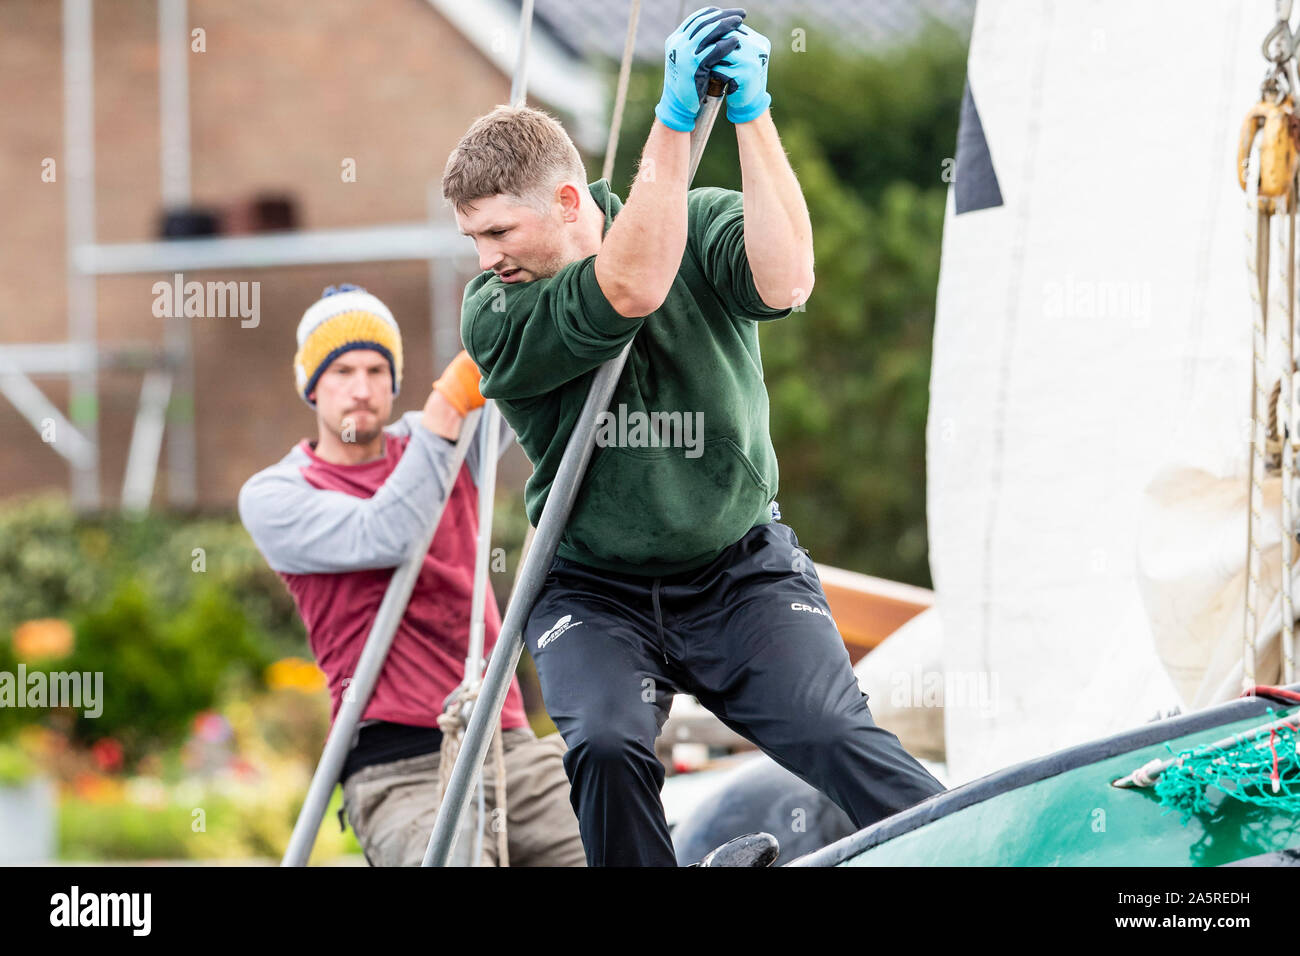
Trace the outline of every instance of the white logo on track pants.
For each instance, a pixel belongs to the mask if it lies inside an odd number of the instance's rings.
[[[570,628],[581,625],[582,621],[571,622],[572,615],[565,615],[556,621],[554,625],[540,636],[537,644],[539,651],[555,640]]]

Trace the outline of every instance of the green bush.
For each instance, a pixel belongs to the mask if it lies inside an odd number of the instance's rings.
[[[34,618],[61,616],[73,610],[89,606],[105,595],[117,552],[110,553],[110,537],[100,528],[79,526],[77,518],[64,501],[53,498],[40,498],[0,509],[0,634],[7,634],[22,621]]]
[[[292,599],[278,576],[269,568],[234,514],[195,517],[149,513],[137,518],[114,512],[77,516],[64,498],[49,496],[11,502],[0,508],[0,637],[23,621],[43,617],[71,618],[110,599],[125,581],[142,581],[153,598],[174,609],[187,603],[198,586],[208,581],[223,589],[267,640],[277,656],[301,652],[305,636]]]
[[[102,672],[104,707],[100,717],[87,719],[81,711],[57,715],[76,739],[84,744],[106,736],[118,737],[130,759],[152,746],[180,743],[194,714],[210,706],[229,684],[260,685],[262,668],[278,657],[302,653],[306,637],[292,601],[279,577],[270,570],[235,517],[148,514],[138,518],[112,513],[77,516],[63,499],[41,497],[0,508],[0,670],[16,672],[18,661],[9,636],[25,620],[50,617],[71,621],[77,637],[71,656],[27,664],[27,670]],[[0,708],[0,739],[9,738],[20,725],[49,719],[50,711],[37,708]]]
[[[21,749],[15,745],[0,742],[0,786],[14,786],[23,784],[36,773],[38,768],[33,760]]]
[[[162,806],[147,806],[125,800],[114,802],[91,801],[67,796],[60,803],[58,818],[58,855],[61,860],[94,861],[279,858],[285,850],[303,795],[267,794],[261,799],[223,795],[208,790],[192,788],[186,799],[171,791]],[[345,854],[360,854],[361,849],[350,827],[344,833],[339,830],[336,813],[341,805],[341,790],[336,788],[325,814],[310,861],[316,863]]]
[[[178,806],[152,809],[127,803],[108,805],[67,798],[60,802],[58,817],[60,858],[67,860],[183,859],[189,855],[192,816],[190,808]],[[225,807],[212,807],[211,816],[214,822],[219,822]]]
[[[116,737],[125,748],[128,764],[147,749],[178,744],[185,738],[191,718],[235,685],[260,686],[263,667],[284,656],[308,656],[305,632],[293,601],[280,578],[268,566],[235,515],[184,516],[150,513],[136,519],[112,512],[77,517],[64,499],[41,497],[0,507],[0,671],[15,672],[18,662],[8,636],[24,621],[53,616],[73,623],[77,643],[71,657],[27,665],[27,670],[102,672],[105,703],[100,718],[67,711],[57,716],[76,740],[86,744],[102,737]],[[520,547],[528,526],[520,492],[501,491],[494,520],[494,546],[504,548],[506,572],[489,576],[502,611],[518,568]],[[0,708],[0,741],[9,738],[23,724],[48,721],[49,711],[33,708]],[[540,695],[525,668],[524,678],[531,706],[540,708]]]

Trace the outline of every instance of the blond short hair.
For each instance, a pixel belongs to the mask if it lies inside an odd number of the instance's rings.
[[[556,186],[565,180],[586,184],[585,168],[576,147],[560,123],[545,112],[528,107],[499,106],[474,122],[453,150],[445,167],[442,182],[443,197],[459,210],[475,201],[501,193],[542,211],[548,207]]]

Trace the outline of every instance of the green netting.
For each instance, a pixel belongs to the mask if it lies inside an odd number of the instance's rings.
[[[1213,807],[1207,795],[1207,787],[1215,787],[1231,799],[1300,814],[1300,735],[1293,726],[1271,728],[1267,725],[1281,718],[1270,708],[1271,719],[1260,727],[1238,734],[1229,746],[1207,745],[1177,753],[1177,761],[1166,768],[1156,782],[1154,790],[1162,806],[1178,811],[1183,824],[1194,814],[1211,812]]]

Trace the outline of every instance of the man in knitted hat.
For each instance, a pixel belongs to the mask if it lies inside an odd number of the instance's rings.
[[[810,558],[776,508],[778,469],[770,435],[757,327],[801,307],[813,285],[813,242],[808,209],[774,126],[766,84],[770,42],[741,23],[744,10],[697,10],[666,40],[664,89],[626,205],[604,179],[588,185],[579,153],[559,123],[535,109],[501,107],[474,122],[448,159],[442,186],[462,232],[474,240],[483,272],[468,283],[462,305],[462,341],[483,374],[482,392],[496,402],[535,467],[525,492],[529,518],[536,526],[597,368],[631,347],[611,402],[620,425],[605,421],[549,573],[524,630],[548,709],[568,744],[565,763],[590,865],[673,865],[677,862],[660,797],[665,772],[653,750],[675,692],[689,693],[779,763],[828,795],[861,827],[944,789],[887,731],[874,723]],[[711,71],[728,82],[726,113],[738,143],[743,191],[688,187],[690,140]]]
[[[301,440],[282,460],[248,479],[238,497],[241,520],[271,567],[279,573],[297,603],[314,656],[327,677],[335,719],[390,579],[444,500],[445,509],[341,774],[346,812],[371,865],[419,865],[438,811],[441,734],[437,726],[444,700],[462,683],[467,652],[477,537],[478,442],[471,443],[462,469],[452,476],[446,472],[465,415],[483,404],[477,369],[462,351],[433,385],[423,410],[409,412],[386,428],[402,378],[402,342],[396,321],[381,300],[357,286],[330,287],[305,313],[298,327],[294,369],[298,394],[317,414],[317,440]],[[498,864],[497,836],[504,821],[511,865],[583,865],[583,853],[562,764],[564,746],[558,734],[537,740],[526,721],[519,686],[513,682],[502,715],[506,800],[499,801],[496,765],[490,760],[484,773],[487,807],[506,806],[505,821],[493,816],[484,840],[482,865]],[[491,588],[485,604],[485,654],[492,650],[501,622]],[[503,425],[501,448],[514,436]]]

